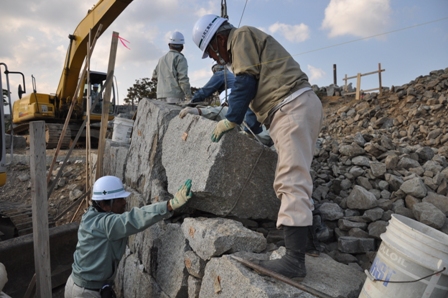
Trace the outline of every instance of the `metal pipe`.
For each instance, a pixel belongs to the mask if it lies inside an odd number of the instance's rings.
[[[252,269],[253,269],[261,274],[269,276],[295,287],[301,290],[309,293],[317,297],[322,298],[335,298],[317,290],[300,283],[297,282],[282,275],[269,270],[259,265],[255,264],[251,262],[235,256],[231,255],[231,257],[246,266]]]

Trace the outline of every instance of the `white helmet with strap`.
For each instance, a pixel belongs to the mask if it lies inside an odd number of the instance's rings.
[[[174,32],[173,32],[169,39],[169,44],[173,44],[182,45],[185,43],[183,34],[177,31],[176,31]]]
[[[205,51],[212,38],[218,29],[227,19],[212,14],[208,14],[200,18],[195,24],[193,30],[193,41],[199,48],[202,51],[203,55],[202,57],[203,59],[208,57],[208,53]]]
[[[99,201],[104,200],[108,200],[128,197],[130,194],[130,192],[125,191],[122,181],[118,177],[112,176],[103,176],[94,183],[92,200]]]

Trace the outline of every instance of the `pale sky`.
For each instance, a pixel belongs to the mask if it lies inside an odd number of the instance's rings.
[[[303,71],[307,73],[311,83],[323,87],[333,83],[333,64],[337,64],[337,84],[342,87],[344,75],[354,76],[358,73],[377,71],[379,62],[386,71],[382,73],[382,84],[387,87],[404,85],[422,75],[427,75],[430,71],[448,68],[448,0],[334,0],[320,1],[298,0],[227,0],[229,20],[235,27],[246,25],[257,27],[270,34],[280,42],[299,63]],[[115,68],[120,104],[126,96],[128,88],[134,84],[135,80],[151,76],[159,58],[168,51],[168,34],[177,30],[184,34],[186,42],[183,53],[188,61],[191,86],[200,88],[209,80],[213,63],[211,59],[201,59],[201,53],[192,40],[192,29],[195,22],[203,15],[209,13],[220,14],[221,0],[134,0],[101,36],[97,43],[91,63],[91,70],[107,71],[112,32],[117,31],[123,39],[129,40],[128,49],[119,44]],[[27,92],[32,91],[31,74],[36,78],[37,93],[54,93],[59,82],[69,41],[67,36],[72,33],[91,7],[96,4],[97,0],[2,0],[0,8],[0,62],[6,63],[10,71],[22,71],[26,78]],[[371,75],[362,78],[361,89],[378,88],[378,75]],[[17,99],[17,86],[21,81],[18,76],[11,76],[10,81],[13,99]],[[357,81],[351,80],[354,86]]]

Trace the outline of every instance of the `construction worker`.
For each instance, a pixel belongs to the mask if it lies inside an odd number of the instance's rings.
[[[188,74],[188,66],[187,61],[183,54],[181,53],[184,47],[184,37],[180,32],[174,31],[171,36],[168,44],[170,51],[159,59],[158,63],[153,72],[152,80],[157,83],[157,99],[172,104],[177,104],[182,102],[185,100],[190,101],[192,97]]]
[[[220,102],[221,106],[206,106],[186,107],[180,111],[179,116],[182,120],[187,114],[199,115],[211,120],[215,120],[219,121],[225,118],[226,113],[227,115],[228,107],[226,97],[227,92],[227,96],[231,93],[231,89],[221,91],[220,98]],[[260,141],[264,145],[269,146],[269,147],[273,145],[272,140],[269,135],[269,133],[263,124],[260,130],[260,126],[254,127],[245,127],[239,132],[246,135],[251,138],[255,138]],[[250,115],[250,117],[256,120],[255,114],[249,109],[245,116]],[[257,133],[252,132],[256,131]]]
[[[173,211],[184,205],[192,196],[190,178],[185,182],[171,200],[144,206],[140,208],[135,207],[126,213],[126,198],[131,194],[126,191],[120,179],[114,176],[105,176],[98,179],[93,186],[92,205],[82,217],[78,232],[78,241],[74,255],[74,262],[72,266],[72,273],[67,281],[65,289],[65,298],[86,297],[114,297],[112,286],[115,276],[117,267],[125,251],[128,236],[135,234],[172,215]]]
[[[312,90],[307,77],[298,64],[284,48],[273,37],[254,27],[246,26],[235,28],[224,18],[214,15],[205,15],[196,22],[193,29],[193,40],[202,52],[202,58],[210,57],[222,65],[228,65],[235,75],[234,87],[229,97],[229,108],[225,119],[218,122],[211,136],[212,142],[218,142],[226,132],[230,131],[242,122],[249,106],[256,115],[258,121],[268,127],[278,155],[274,184],[275,193],[281,201],[276,226],[283,229],[286,253],[281,259],[258,262],[261,266],[287,277],[300,281],[306,276],[305,257],[308,229],[312,224],[314,207],[311,197],[313,186],[310,169],[316,142],[321,127],[323,114],[321,102]]]
[[[218,93],[222,93],[226,89],[231,89],[234,83],[235,77],[230,71],[224,70],[224,66],[218,64],[214,64],[211,69],[212,69],[213,75],[205,85],[194,94],[190,104],[204,104],[205,100],[210,96],[217,91]]]
[[[101,98],[101,94],[98,90],[99,86],[99,84],[93,84],[92,90],[91,92],[92,102],[96,102],[94,101],[98,98],[99,100],[103,99]]]
[[[99,87],[99,84],[96,83],[92,85],[92,90],[90,94],[91,98],[91,106],[93,106],[93,112],[96,113],[101,113],[102,109],[102,97],[101,92],[98,91]]]
[[[235,77],[232,73],[223,66],[215,63],[212,67],[213,74],[209,81],[199,90],[194,95],[188,106],[197,106],[195,107],[185,107],[179,114],[179,118],[184,118],[186,114],[200,115],[211,120],[220,120],[224,119],[228,109],[228,104],[227,97],[230,93],[234,85]],[[249,109],[248,109],[245,120],[248,127],[245,127],[241,132],[253,138],[255,133],[257,139],[266,146],[272,146],[272,141],[266,128],[256,121],[256,115]],[[199,106],[203,104],[209,104],[203,102],[206,98],[210,96],[216,91],[220,92],[220,106]]]

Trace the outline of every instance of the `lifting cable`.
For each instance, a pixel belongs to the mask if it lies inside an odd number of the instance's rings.
[[[224,85],[225,97],[224,104],[225,102],[228,106],[228,96],[227,89],[228,91],[227,78],[227,72],[228,70],[226,65],[224,65]],[[262,145],[264,145],[259,138],[251,129],[244,120],[240,127],[240,128],[243,132],[245,127],[255,139],[256,140]],[[229,19],[227,12],[227,7],[226,0],[221,0],[221,17],[228,19]],[[238,26],[239,27],[245,11],[245,9],[247,5],[247,0],[246,1],[240,19]],[[224,106],[222,104],[219,112],[215,115],[214,120],[216,119],[216,118],[221,112]]]

